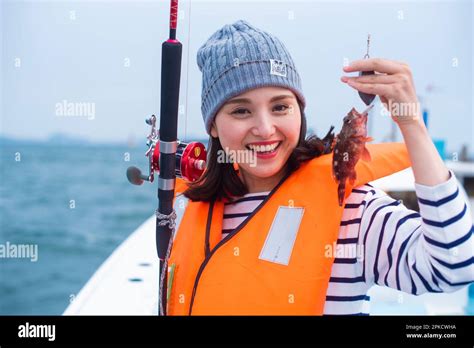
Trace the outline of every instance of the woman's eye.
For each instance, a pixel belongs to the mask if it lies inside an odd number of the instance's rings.
[[[246,111],[248,111],[247,109],[242,108],[234,110],[231,114],[233,114],[244,115]]]
[[[288,109],[289,109],[289,107],[285,105],[278,105],[274,107],[274,111],[276,108],[276,111],[280,112],[285,111]]]

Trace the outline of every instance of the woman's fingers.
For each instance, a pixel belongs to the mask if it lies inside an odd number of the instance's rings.
[[[406,67],[402,63],[380,58],[372,58],[368,59],[365,59],[353,61],[349,66],[344,67],[344,72],[367,71],[375,71],[388,74],[394,74],[403,71]]]
[[[397,82],[397,78],[392,75],[378,74],[374,74],[376,75],[368,75],[356,77],[345,76],[341,77],[341,81],[344,82],[352,81],[362,83],[366,83],[387,84],[395,83]]]
[[[357,90],[364,93],[384,96],[390,98],[394,93],[394,84],[370,83],[363,83],[352,80],[347,80],[347,84]]]

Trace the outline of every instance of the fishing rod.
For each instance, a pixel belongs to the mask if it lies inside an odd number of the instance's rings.
[[[156,129],[156,116],[154,115],[147,119],[146,123],[151,126],[151,131],[147,138],[148,149],[145,154],[148,158],[149,164],[149,173],[145,176],[137,167],[128,167],[127,172],[127,178],[132,184],[140,185],[145,181],[154,182],[154,171],[159,172],[158,185],[158,207],[156,211],[156,245],[158,257],[160,261],[160,269],[158,303],[158,315],[167,315],[167,265],[172,243],[172,237],[175,231],[176,214],[173,205],[176,177],[189,181],[196,181],[204,171],[206,162],[206,150],[203,144],[198,142],[185,143],[178,140],[177,135],[180,81],[181,71],[182,44],[176,39],[178,0],[171,0],[170,9],[169,39],[162,43],[161,82],[161,97],[159,130]]]

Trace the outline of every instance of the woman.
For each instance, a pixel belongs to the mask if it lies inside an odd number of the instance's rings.
[[[357,180],[347,188],[344,209],[337,204],[336,185],[331,176],[331,131],[322,139],[312,136],[306,139],[305,101],[298,72],[290,55],[279,39],[242,20],[218,30],[198,51],[198,64],[203,74],[202,95],[202,112],[207,132],[211,135],[207,169],[199,180],[193,184],[177,183],[175,204],[179,216],[169,261],[168,314],[263,314],[267,315],[284,314],[369,314],[367,291],[374,283],[414,294],[454,291],[474,281],[472,222],[467,204],[460,193],[454,174],[447,169],[438,154],[418,113],[399,114],[394,106],[406,103],[417,105],[417,99],[409,68],[406,64],[382,59],[355,60],[344,72],[377,71],[375,76],[343,77],[342,81],[359,91],[378,95],[391,108],[393,121],[399,126],[406,144],[381,144],[369,146],[372,161],[358,165]],[[414,172],[416,191],[420,205],[420,215],[366,182],[407,168],[411,163]],[[237,163],[223,160],[222,152],[232,154]],[[254,155],[252,160],[239,154]]]

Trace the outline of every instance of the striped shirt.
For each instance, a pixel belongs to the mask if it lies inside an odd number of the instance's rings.
[[[368,184],[355,188],[346,200],[340,225],[337,247],[344,245],[344,250],[360,250],[364,254],[354,257],[335,257],[328,286],[324,311],[324,315],[369,315],[370,298],[367,294],[370,288],[375,284],[388,287],[417,295],[428,292],[452,292],[474,281],[474,229],[469,204],[462,195],[453,172],[445,183],[430,187],[414,183],[420,209],[419,213],[404,206],[402,202],[392,198],[383,191]],[[262,202],[271,191],[246,194],[224,205],[223,238],[240,225]]]

